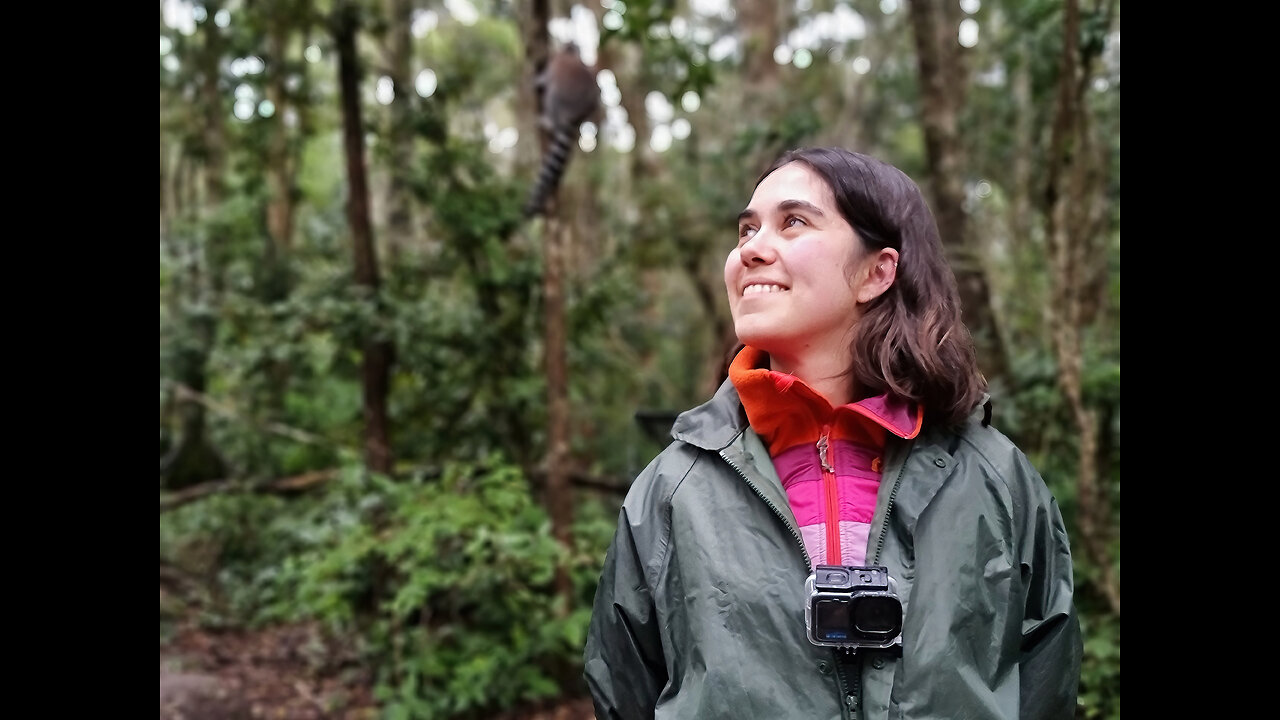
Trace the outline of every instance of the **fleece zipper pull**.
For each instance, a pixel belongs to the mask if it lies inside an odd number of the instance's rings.
[[[824,425],[821,436],[817,442],[816,447],[822,471],[823,502],[826,532],[826,564],[838,565],[843,563],[840,539],[839,524],[839,502],[834,465],[832,459],[832,450],[829,439],[830,425]]]

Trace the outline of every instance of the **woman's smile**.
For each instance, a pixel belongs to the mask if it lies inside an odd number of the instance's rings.
[[[771,284],[753,283],[746,286],[742,293],[744,298],[748,296],[778,293],[788,291],[788,288],[778,284]]]

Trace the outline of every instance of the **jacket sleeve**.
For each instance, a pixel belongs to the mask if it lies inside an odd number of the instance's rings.
[[[1025,580],[1026,600],[1022,625],[1022,655],[1020,663],[1020,719],[1025,720],[1070,720],[1075,717],[1077,693],[1081,670],[1082,642],[1080,626],[1073,599],[1073,568],[1068,537],[1058,506],[1044,482],[1025,457],[1019,453],[1028,496],[1026,523],[1023,528],[1021,569]]]
[[[654,600],[637,545],[635,529],[625,504],[619,515],[618,527],[607,553],[597,589],[584,652],[584,675],[593,700],[597,719],[624,720],[654,717],[657,699],[667,681],[667,677]]]

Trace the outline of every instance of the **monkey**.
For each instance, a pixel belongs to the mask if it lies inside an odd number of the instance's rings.
[[[534,187],[524,207],[524,217],[529,218],[543,212],[546,201],[555,192],[562,178],[581,124],[597,114],[600,101],[600,92],[594,69],[589,67],[582,61],[577,43],[569,42],[553,55],[535,81],[540,103],[539,127],[551,135]]]

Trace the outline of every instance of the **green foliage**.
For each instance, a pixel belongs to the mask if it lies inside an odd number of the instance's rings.
[[[309,513],[293,516],[294,507],[282,498],[271,496],[263,497],[234,492],[220,494],[160,515],[160,554],[162,563],[168,563],[190,577],[203,581],[198,599],[201,622],[214,627],[250,624],[261,617],[259,609],[276,600],[274,580],[291,562],[289,558],[304,547],[311,527]]]
[[[677,37],[671,32],[672,20],[676,18],[677,3],[670,0],[632,0],[612,6],[611,11],[620,14],[621,24],[615,29],[606,29],[602,32],[601,45],[624,43],[640,46],[646,61],[643,71],[644,86],[664,93],[671,98],[679,98],[686,91],[702,93],[715,82],[715,71],[707,56],[708,44],[691,37]]]
[[[1120,678],[1120,620],[1110,615],[1089,613],[1082,617],[1082,628],[1085,636],[1082,675],[1078,700],[1079,714],[1088,719],[1119,720],[1121,691]]]
[[[324,207],[336,204],[341,210],[341,201],[344,190],[342,173],[344,160],[340,139],[336,132],[319,136],[304,143],[297,180],[300,196],[304,207]],[[305,232],[306,237],[313,237],[315,233]]]
[[[1057,500],[1072,539],[1076,602],[1084,635],[1084,652],[1078,710],[1080,718],[1120,718],[1120,621],[1103,598],[1101,567],[1089,557],[1077,531],[1079,504],[1077,480],[1079,473],[1079,442],[1074,423],[1058,385],[1056,365],[1047,351],[1017,353],[1013,365],[1018,392],[995,406],[995,423],[1023,448],[1046,481]],[[1119,343],[1092,346],[1094,351],[1114,349],[1115,356],[1092,357],[1085,362],[1084,387],[1088,405],[1098,413],[1101,475],[1097,480],[1112,507],[1111,540],[1108,558],[1116,583],[1120,577],[1120,460]]]
[[[480,109],[494,96],[511,90],[513,72],[519,68],[519,62],[523,51],[516,26],[508,21],[484,18],[469,26],[457,24],[450,25],[448,32],[431,32],[416,42],[425,66],[434,70],[437,76],[439,97],[455,105],[454,110],[461,108]]]
[[[291,501],[235,494],[184,507],[161,519],[161,556],[194,572],[217,572],[223,603],[205,619],[212,624],[317,620],[337,633],[357,633],[368,641],[362,653],[378,672],[378,693],[388,717],[437,718],[475,717],[562,693],[566,676],[580,675],[580,655],[602,549],[607,543],[613,520],[589,505],[577,529],[575,549],[570,553],[552,538],[547,514],[535,502],[522,471],[494,456],[485,465],[449,464],[438,478],[396,483],[351,465],[319,494]],[[557,566],[568,566],[577,591],[573,608],[566,608],[552,586]]]

